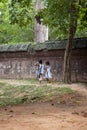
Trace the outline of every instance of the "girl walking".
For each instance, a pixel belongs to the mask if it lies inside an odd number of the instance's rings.
[[[51,67],[49,62],[48,60],[45,64],[45,77],[48,83],[51,83],[52,78]]]

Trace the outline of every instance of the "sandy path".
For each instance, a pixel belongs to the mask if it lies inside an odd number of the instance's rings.
[[[76,106],[64,106],[54,104],[53,107],[51,103],[34,103],[27,105],[23,105],[11,107],[10,106],[5,108],[0,108],[0,130],[87,130],[87,101],[84,100],[84,105]],[[81,93],[81,95],[87,96],[87,88],[83,85],[73,84],[69,86]],[[27,80],[22,82],[13,80],[9,80],[10,85],[11,83],[17,85],[24,84],[28,84]],[[54,84],[55,87],[58,87],[58,85]],[[62,85],[66,87],[68,86],[66,85]],[[6,79],[5,82],[8,82]],[[61,86],[60,83],[59,86]]]
[[[1,110],[2,112],[2,117],[0,117],[0,130],[87,130],[87,117],[85,117],[81,114],[82,110],[82,106],[80,109],[78,106],[78,108],[73,109],[72,107],[70,110],[70,108],[66,110],[66,108],[59,108],[55,106],[51,106],[50,104],[32,104],[34,105],[23,106],[19,106],[11,108],[7,108],[7,111],[3,110]],[[78,109],[77,110],[79,114],[73,114],[73,113],[76,109]],[[85,110],[86,112],[86,107]],[[12,111],[14,112],[11,112]]]

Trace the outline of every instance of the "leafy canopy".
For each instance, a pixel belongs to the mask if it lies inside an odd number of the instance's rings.
[[[18,24],[14,23],[16,24],[10,24],[9,17],[9,11],[8,2],[7,2],[3,0],[3,2],[0,2],[0,44],[11,43],[26,42],[33,41],[34,37],[34,25],[33,25],[34,23],[29,24],[25,27],[21,26],[21,28]]]
[[[70,18],[70,2],[72,1],[68,0],[52,0],[54,1],[50,0],[43,0],[45,3],[45,8],[39,11],[38,14],[43,19],[43,23],[46,24],[48,24],[51,28],[56,27],[57,27],[58,30],[62,31],[62,33],[68,33],[69,24]],[[86,30],[87,28],[87,1],[85,0],[74,0],[74,3],[78,11],[79,8],[78,24],[78,26],[77,31]]]
[[[21,26],[25,26],[29,24],[31,21],[32,23],[33,17],[33,12],[34,14],[33,9],[33,2],[32,4],[31,0],[12,0],[8,3],[9,7],[9,11],[11,24],[15,24],[16,23]]]
[[[70,4],[71,0],[41,0],[44,4],[44,8],[36,13],[34,8],[35,6],[35,1],[37,0],[9,0],[9,4],[8,2],[9,8],[9,12],[11,24],[15,24],[16,23],[20,26],[22,27],[27,25],[32,22],[33,23],[34,23],[35,15],[37,14],[41,19],[42,23],[49,26],[50,33],[49,36],[54,38],[61,37],[67,37],[68,33],[70,17]],[[73,0],[75,1],[75,5],[77,9],[79,8],[78,24],[76,34],[76,36],[86,36],[87,34],[87,0]],[[1,0],[4,2],[6,2],[6,0]]]

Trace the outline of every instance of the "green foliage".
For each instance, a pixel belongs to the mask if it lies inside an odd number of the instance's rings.
[[[13,25],[13,26],[7,23],[8,24],[0,25],[0,44],[7,43],[13,43],[24,42],[33,41],[33,35],[34,37],[33,33],[33,29],[32,31],[31,28],[29,26],[25,28],[21,28],[17,25]]]
[[[55,1],[49,0],[42,0],[44,1],[46,6],[45,7],[45,8],[39,11],[38,14],[41,18],[44,24],[47,24],[53,29],[54,27],[55,31],[53,30],[59,38],[60,37],[61,37],[67,36],[69,27],[70,15],[70,2],[72,1],[68,0],[67,1],[65,0],[53,0]],[[87,2],[86,0],[82,1],[83,0],[76,1],[78,0],[73,0],[74,3],[77,10],[77,12],[75,12],[76,14],[71,18],[76,19],[77,16],[74,16],[77,15],[78,15],[78,12],[79,11],[78,21],[77,34],[76,32],[77,36],[78,36],[81,31],[85,32],[80,34],[84,34],[82,35],[85,36],[85,34],[87,31],[86,32],[87,28]],[[63,35],[64,33],[64,36]]]
[[[54,39],[58,40],[56,39],[60,40],[68,38],[67,37],[67,33],[68,32],[64,31],[66,33],[61,32],[63,31],[61,30],[56,27],[52,27],[52,29],[50,26],[49,31],[49,40],[54,40]]]
[[[39,15],[42,17],[43,21],[44,24],[48,24],[50,27],[51,28],[57,28],[58,32],[57,30],[57,34],[59,32],[66,34],[68,33],[68,29],[69,17],[69,0],[65,1],[67,0],[61,0],[63,1],[58,0],[50,1],[52,0],[47,0],[44,2],[47,2],[47,7],[38,12],[38,16]]]
[[[30,24],[25,27],[18,27],[20,26],[16,24],[12,25],[10,23],[9,18],[9,14],[8,5],[9,4],[0,2],[0,13],[1,11],[0,20],[0,44],[7,43],[11,43],[26,42],[33,41],[34,37],[34,31],[33,33],[34,28],[33,30],[34,26],[33,28],[34,24],[32,23]]]
[[[0,30],[0,39],[1,39],[0,43],[3,42],[3,43],[10,42],[17,42],[30,40],[31,42],[34,38],[34,34],[33,36],[34,27],[35,15],[38,15],[43,23],[44,24],[49,26],[49,38],[50,40],[57,39],[66,38],[68,37],[68,33],[70,17],[70,0],[42,0],[40,1],[44,2],[44,8],[36,13],[34,8],[35,6],[35,1],[37,0],[0,0],[3,2],[0,2],[0,10],[2,13],[2,15],[0,15],[0,26],[2,30],[1,32]],[[78,20],[78,24],[76,33],[76,37],[81,36],[87,36],[87,0],[74,0],[77,10],[79,10]],[[15,35],[11,36],[12,32],[15,32]],[[9,22],[14,25],[15,26],[10,26],[9,23]],[[20,33],[24,31],[24,35]],[[11,34],[8,33],[10,30]],[[20,28],[20,30],[18,26],[22,27]],[[26,37],[26,39],[22,39]],[[15,31],[12,30],[16,29],[15,30]],[[29,38],[27,36],[28,34]],[[7,30],[6,28],[7,26]],[[17,32],[16,30],[17,28]],[[18,37],[19,35],[19,39]],[[74,17],[75,19],[75,16]],[[18,25],[15,25],[16,24]],[[4,26],[6,27],[3,27]]]
[[[9,5],[9,9],[10,19],[11,24],[15,24],[16,22],[19,26],[23,27],[21,26],[25,26],[32,22],[33,18],[33,12],[34,14],[33,9],[33,3],[31,3],[31,0],[20,0],[22,1],[18,0],[12,0],[7,4]]]
[[[78,22],[78,26],[79,30],[83,30],[84,32],[85,28],[87,31],[87,1],[86,0],[82,1],[82,2],[80,6],[79,17]]]

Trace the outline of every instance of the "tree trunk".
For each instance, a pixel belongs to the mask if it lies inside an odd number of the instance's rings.
[[[66,47],[64,58],[64,75],[63,73],[64,80],[63,78],[64,82],[65,83],[71,83],[71,53],[73,40],[73,37],[71,29],[70,28],[70,32],[69,36]]]
[[[69,37],[67,41],[65,52],[64,59],[64,66],[63,70],[64,68],[63,73],[63,79],[64,83],[71,83],[71,56],[72,50],[73,38],[74,38],[77,26],[78,13],[79,11],[75,6],[75,0],[73,0],[71,1],[70,10],[70,17],[69,32]]]
[[[40,17],[36,16],[38,17],[34,17],[36,18],[35,21],[35,29],[34,33],[35,31],[35,36],[34,41],[38,43],[39,42],[43,42],[48,40],[48,27],[42,24],[40,20]],[[44,8],[44,6],[41,2],[41,0],[36,0],[35,10],[37,11],[43,8]]]

